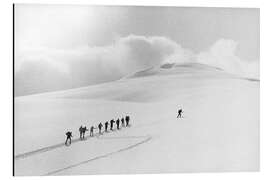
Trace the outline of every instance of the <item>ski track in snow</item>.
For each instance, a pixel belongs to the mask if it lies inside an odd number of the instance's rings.
[[[57,148],[61,148],[60,147],[66,146],[65,143],[59,143],[57,144],[45,147],[39,149],[24,153],[16,155],[15,158],[15,160],[17,160],[29,157],[30,156],[42,153],[53,150]],[[94,134],[94,136],[93,137],[87,136],[82,140],[79,138],[77,138],[72,140],[72,144],[82,141],[88,140],[95,137],[99,138],[100,134]],[[129,136],[125,138],[133,137],[131,138],[137,138],[144,137],[146,136]],[[101,135],[104,133],[103,131]],[[115,131],[115,130],[116,129],[112,130]],[[109,139],[108,136],[107,139]],[[105,139],[104,136],[103,138]],[[68,146],[70,146],[69,144]]]
[[[62,168],[48,173],[44,174],[44,176],[52,175],[56,173],[58,173],[65,170],[79,166],[102,158],[105,158],[112,155],[134,148],[151,140],[153,138],[150,136],[125,136],[123,137],[103,137],[99,139],[105,139],[122,138],[143,138],[145,139],[141,141],[132,145],[120,149],[109,153],[92,158],[79,163]]]
[[[17,160],[21,159],[26,158],[33,155],[38,154],[52,150],[58,148],[65,146],[65,144],[64,143],[61,143],[57,144],[50,146],[42,148],[29,152],[23,153],[24,154],[19,154],[15,156],[15,160]],[[81,140],[78,138],[74,140],[72,140],[72,143],[75,143]]]

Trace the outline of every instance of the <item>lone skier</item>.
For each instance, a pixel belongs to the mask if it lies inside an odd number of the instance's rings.
[[[123,117],[121,120],[122,127],[125,127],[125,121]]]
[[[125,119],[126,121],[126,125],[128,128],[129,125],[130,117],[128,116],[127,115]]]
[[[107,120],[105,123],[105,132],[108,132],[108,128],[109,122]]]
[[[181,108],[180,110],[179,108],[178,113],[177,119],[178,118],[180,117],[181,119],[183,110]]]
[[[66,139],[65,144],[66,146],[69,139],[69,144],[71,144],[71,142],[72,132],[68,131],[67,133],[66,131]]]
[[[110,119],[110,130],[113,130],[113,123],[115,122],[113,118],[111,121]]]
[[[103,134],[101,132],[102,127],[103,127],[102,123],[99,123],[98,127],[99,129],[99,134]]]
[[[118,118],[116,121],[117,129],[119,129],[120,121]]]

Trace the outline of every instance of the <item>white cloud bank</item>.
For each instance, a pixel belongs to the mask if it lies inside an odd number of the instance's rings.
[[[211,47],[208,51],[199,53],[197,56],[197,61],[201,63],[211,65],[215,67],[218,67],[230,73],[245,77],[254,78],[259,78],[259,62],[258,60],[250,62],[245,61],[240,59],[236,54],[237,44],[238,43],[232,40],[220,39]]]
[[[196,55],[190,50],[182,48],[179,44],[165,37],[148,37],[131,35],[117,40],[111,46],[95,47],[91,47],[87,46],[74,49],[64,49],[32,48],[23,49],[16,51],[15,68],[15,95],[17,96],[56,90],[78,87],[115,80],[133,72],[162,64],[164,62],[197,62],[221,68],[228,72],[240,75],[246,77],[259,77],[259,65],[258,61],[250,63],[242,60],[234,54],[238,44],[232,40],[226,40],[222,39],[218,41],[208,50],[200,53]]]

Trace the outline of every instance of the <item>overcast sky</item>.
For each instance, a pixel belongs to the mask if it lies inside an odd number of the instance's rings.
[[[147,36],[162,36],[173,39],[184,47],[198,52],[207,48],[220,38],[233,39],[239,43],[238,51],[239,57],[249,60],[259,59],[259,9],[221,8],[202,8],[160,7],[127,7],[69,5],[19,5],[16,5],[16,39],[18,44],[18,48],[28,46],[42,46],[62,48],[69,47],[73,47],[87,44],[91,46],[99,46],[111,44],[113,40],[119,37],[123,37],[131,34]]]
[[[128,57],[138,62],[137,58],[144,59],[145,57],[137,57],[135,49],[145,45],[145,48],[139,53],[154,58],[163,57],[156,62],[152,62],[146,63],[141,61],[142,65],[136,62],[138,69],[161,62],[168,57],[182,57],[183,54],[193,54],[201,60],[214,58],[222,60],[226,57],[231,57],[237,61],[245,62],[253,64],[259,62],[259,9],[219,8],[196,8],[164,7],[142,7],[108,6],[68,5],[39,5],[15,4],[15,65],[17,78],[16,83],[19,91],[24,91],[16,95],[24,95],[42,91],[43,90],[33,91],[25,90],[26,87],[33,86],[41,86],[32,81],[39,79],[38,76],[39,71],[44,71],[44,66],[48,66],[45,69],[52,71],[52,77],[57,76],[73,76],[74,82],[74,72],[78,73],[80,68],[74,61],[79,61],[85,68],[85,63],[90,66],[101,67],[108,63],[112,63],[131,64],[118,60]],[[108,65],[121,72],[111,79],[110,72],[105,77],[95,73],[101,72],[107,74],[103,71],[99,71],[91,73],[92,79],[83,79],[88,73],[77,76],[82,82],[71,85],[66,84],[65,88],[75,87],[116,79],[127,73],[117,65]],[[31,68],[36,68],[36,74],[31,74]],[[34,75],[37,76],[34,80],[28,79]],[[47,86],[55,86],[56,82],[54,83]],[[109,62],[108,57],[114,57]],[[221,53],[222,57],[215,58]],[[54,90],[48,88],[43,91]],[[106,57],[99,54],[107,54]],[[231,66],[226,64],[225,68]],[[116,50],[120,54],[115,54]],[[58,89],[62,89],[65,87],[59,87]],[[52,65],[48,65],[49,61]],[[95,62],[94,64],[88,61]],[[127,48],[130,50],[123,50]],[[127,53],[134,53],[131,55]]]

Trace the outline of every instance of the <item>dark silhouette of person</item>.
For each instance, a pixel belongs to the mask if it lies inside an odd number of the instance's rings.
[[[126,121],[126,126],[129,126],[130,117],[128,116],[127,115],[125,119]]]
[[[122,127],[125,127],[125,121],[123,117],[121,120]]]
[[[182,109],[180,109],[178,110],[178,114],[177,118],[181,117],[180,118],[183,116],[182,115],[182,111],[183,113]]]
[[[98,127],[99,129],[99,134],[101,134],[102,127],[103,127],[102,123],[99,123]]]
[[[113,130],[113,123],[115,122],[113,118],[111,121],[110,119],[110,130]]]
[[[82,128],[82,139],[86,138],[85,137],[85,132],[88,131],[87,127],[86,126]]]
[[[118,118],[116,121],[117,129],[119,129],[120,121]]]
[[[109,131],[108,130],[108,127],[109,123],[107,120],[105,123],[105,132]]]
[[[83,129],[82,125],[81,127],[80,125],[79,131],[80,135],[80,139],[82,139]]]
[[[66,146],[69,139],[69,144],[71,144],[71,142],[72,132],[68,131],[67,133],[66,131],[66,139],[65,144]]]
[[[94,135],[94,129],[97,129],[93,126],[91,126],[90,131],[90,137],[93,137]]]

